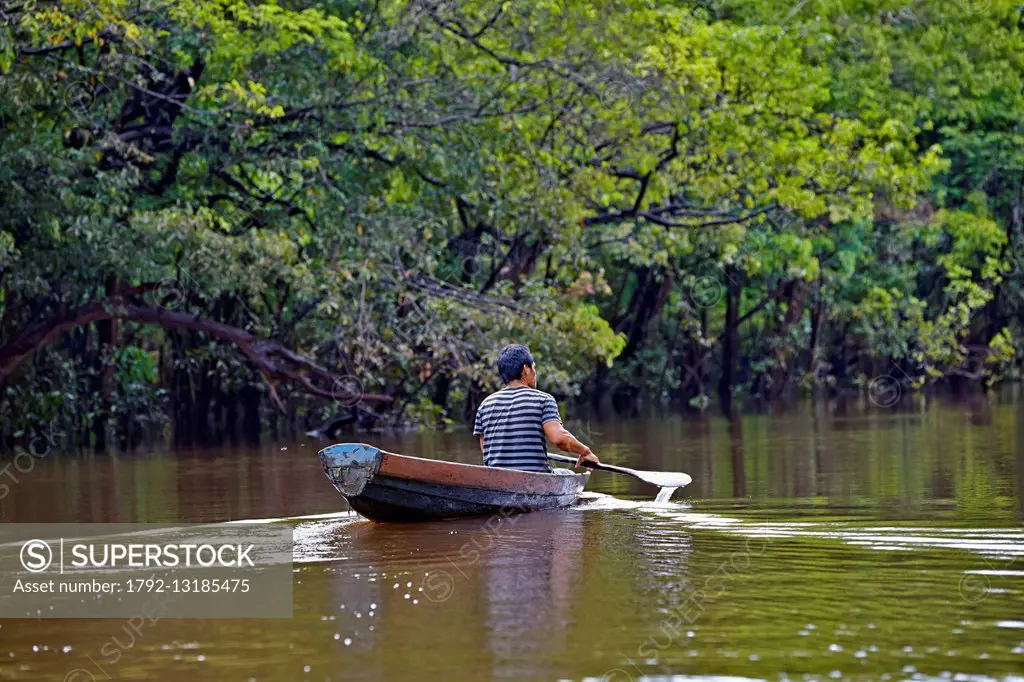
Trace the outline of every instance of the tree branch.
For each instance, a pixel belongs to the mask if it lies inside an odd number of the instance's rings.
[[[0,348],[0,383],[4,381],[38,350],[72,328],[98,321],[118,319],[200,332],[234,344],[268,381],[281,380],[295,383],[308,393],[327,398],[337,398],[332,390],[319,387],[311,381],[311,377],[334,388],[342,378],[276,341],[257,336],[237,327],[185,313],[170,310],[146,303],[136,298],[122,294],[98,300],[55,317],[29,325],[8,344]],[[358,394],[358,399],[370,402],[393,402],[392,396],[377,394]]]

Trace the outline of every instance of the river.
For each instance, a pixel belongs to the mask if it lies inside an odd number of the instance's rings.
[[[395,526],[373,524],[350,514],[324,476],[315,457],[320,441],[273,443],[258,448],[151,452],[113,456],[46,456],[20,475],[0,504],[4,522],[205,522],[270,518],[294,527],[294,615],[291,619],[159,620],[129,638],[119,620],[0,620],[0,680],[324,681],[329,680],[772,680],[1020,680],[1024,665],[1024,533],[1021,526],[1024,479],[1024,401],[1012,396],[966,402],[917,400],[905,409],[879,408],[865,401],[807,403],[789,411],[736,418],[679,416],[566,423],[607,462],[647,469],[683,470],[695,479],[666,503],[653,502],[657,490],[616,474],[596,473],[578,507],[515,517]],[[362,435],[354,438],[406,454],[478,463],[475,439],[463,431]],[[122,654],[111,664],[98,652],[116,636]]]

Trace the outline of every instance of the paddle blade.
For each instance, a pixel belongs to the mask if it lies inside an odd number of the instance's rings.
[[[689,485],[692,481],[692,477],[687,474],[679,472],[665,472],[634,470],[635,476],[647,483],[664,488],[681,488]]]

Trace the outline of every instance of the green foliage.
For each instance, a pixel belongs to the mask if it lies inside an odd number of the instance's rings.
[[[148,303],[284,342],[370,391],[394,396],[393,411],[360,411],[363,420],[404,418],[433,424],[462,417],[494,382],[493,355],[511,339],[534,347],[546,388],[570,396],[598,386],[615,394],[651,393],[702,409],[728,363],[736,366],[731,386],[765,396],[784,383],[835,385],[878,373],[889,362],[917,370],[916,384],[961,372],[971,353],[985,348],[984,379],[1012,376],[1019,358],[1024,155],[1020,130],[1024,93],[1020,7],[1000,0],[975,13],[956,3],[927,0],[910,7],[879,0],[781,5],[765,0],[691,5],[620,0],[518,3],[484,1],[288,2],[72,0],[4,6],[0,40],[0,268],[0,345],[26,327],[126,289],[141,291]],[[96,324],[68,333],[9,380],[7,394],[27,395],[72,372],[77,408],[95,420],[115,413],[125,395],[156,416],[169,400],[198,407],[206,389],[228,402],[264,380],[224,342],[200,334],[126,321],[113,342],[101,342]],[[735,358],[726,359],[724,340],[736,337]],[[113,361],[115,380],[97,371]],[[325,404],[324,416],[351,407]]]

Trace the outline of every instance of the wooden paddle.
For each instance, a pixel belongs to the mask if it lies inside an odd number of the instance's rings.
[[[584,462],[584,466],[629,475],[652,485],[664,488],[681,488],[692,482],[692,478],[687,474],[679,472],[662,472],[638,470],[603,463],[595,464]],[[575,464],[578,458],[565,456],[551,453],[547,453],[548,459],[560,462]]]

